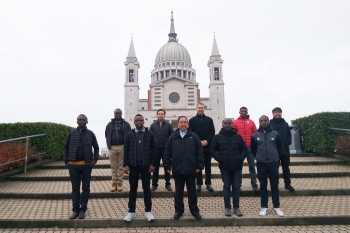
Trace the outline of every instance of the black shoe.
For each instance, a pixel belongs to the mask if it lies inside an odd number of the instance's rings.
[[[176,221],[177,220],[183,215],[181,214],[177,212],[176,212],[173,217]]]
[[[238,217],[242,217],[243,215],[243,214],[240,210],[239,208],[235,208],[234,211],[234,212]]]
[[[294,192],[296,190],[290,185],[286,185],[285,188],[286,189],[290,191],[290,192]]]
[[[207,191],[213,192],[214,190],[211,184],[207,184],[209,185],[206,185],[206,188],[209,190]]]
[[[166,185],[166,190],[168,191],[172,191],[172,189],[171,185]]]
[[[196,218],[194,219],[201,220],[202,218],[200,214],[201,213],[195,213],[197,214],[191,214]]]
[[[201,192],[201,185],[197,185],[196,187],[196,191],[199,192]]]
[[[259,188],[256,186],[252,186],[254,192],[259,192]]]
[[[152,191],[154,191],[158,188],[154,185],[151,185],[153,186],[149,189]]]
[[[85,212],[84,211],[80,211],[79,213],[79,217],[77,218],[81,219],[84,219],[85,217]]]
[[[71,220],[76,218],[79,214],[79,212],[78,211],[74,211],[69,217],[70,220],[71,218]]]

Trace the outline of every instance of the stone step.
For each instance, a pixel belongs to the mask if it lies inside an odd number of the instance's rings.
[[[45,181],[37,182],[15,181],[11,181],[1,183],[0,194],[0,198],[53,199],[71,199],[71,185],[70,181],[61,181],[53,182]],[[292,193],[284,189],[284,182],[282,177],[279,182],[280,196],[305,196],[328,195],[350,195],[350,177],[339,177],[319,178],[296,178],[292,180],[292,184],[296,191]],[[119,192],[110,192],[111,181],[101,180],[103,181],[91,181],[91,198],[124,198],[128,197],[129,186],[129,182],[125,180],[123,186],[125,191]],[[212,185],[215,191],[210,193],[203,185],[201,193],[197,194],[202,197],[221,197],[222,195],[223,183],[221,179],[212,179]],[[165,182],[162,178],[158,183],[159,185],[156,191],[152,192],[152,196],[155,198],[166,197],[173,197],[175,192],[170,192],[165,189]],[[257,196],[260,195],[252,190],[250,180],[249,178],[242,178],[241,195],[245,197],[252,196]],[[143,196],[141,180],[139,180],[138,189],[138,196],[141,197]],[[174,182],[171,178],[172,188],[175,190]]]
[[[74,228],[99,228],[122,227],[184,227],[189,226],[193,227],[216,226],[220,227],[229,226],[262,226],[315,225],[350,224],[350,196],[342,196],[280,197],[281,207],[286,217],[277,217],[271,208],[271,197],[269,201],[270,208],[267,216],[261,218],[258,214],[260,209],[260,197],[247,197],[241,198],[240,207],[245,217],[224,217],[224,206],[222,197],[198,197],[198,205],[203,218],[202,220],[195,220],[190,214],[188,210],[187,198],[185,198],[185,212],[180,220],[176,220],[172,219],[174,202],[173,198],[152,198],[152,211],[156,220],[153,222],[148,222],[144,217],[144,206],[142,197],[137,199],[137,205],[136,209],[137,217],[129,223],[124,222],[123,219],[128,210],[128,198],[112,198],[98,199],[90,198],[85,220],[68,220],[68,217],[71,213],[71,200],[39,200],[17,199],[0,199],[0,228],[37,228],[41,227]]]
[[[347,161],[342,160],[340,159],[329,157],[291,157],[291,161],[290,166],[297,166],[304,165],[302,166],[313,165],[347,165]],[[44,164],[40,166],[36,167],[36,169],[64,169],[66,168],[63,162],[61,161],[56,161],[58,162],[53,162]],[[99,160],[97,164],[96,163],[95,168],[110,168],[110,161],[108,160]],[[218,166],[218,162],[213,159],[212,160],[212,166]],[[247,159],[243,164],[244,166],[248,166]],[[160,167],[163,167],[163,164],[161,163]]]
[[[309,232],[312,233],[316,232],[323,233],[337,232],[338,233],[346,233],[350,232],[350,225],[314,225],[310,226],[304,225],[306,226],[247,226],[207,227],[200,227],[202,226],[194,227],[148,227],[144,228],[140,227],[132,227],[124,228],[126,227],[114,228],[47,228],[28,228],[6,229],[0,229],[0,232],[6,232],[10,231],[12,233],[35,232],[48,232],[52,233],[73,232],[84,232],[89,233],[94,232],[113,233],[117,232],[126,233],[189,233],[204,233],[208,232],[213,233],[254,232],[268,232],[275,233],[273,232],[294,233],[298,232],[303,233]]]
[[[325,166],[321,165],[312,165],[310,166],[290,166],[291,178],[323,177],[331,177],[350,176],[350,166],[346,165],[329,165]],[[14,181],[65,181],[70,180],[69,175],[68,169],[44,169],[42,170],[32,170],[25,174],[21,174],[10,177],[9,176],[9,180]],[[110,169],[92,169],[92,180],[110,180],[111,176]],[[212,178],[221,178],[220,169],[217,167],[212,167]],[[243,169],[243,178],[249,178],[249,169],[246,165]],[[164,178],[164,170],[160,168],[160,172],[159,178],[162,179]],[[280,166],[280,177],[282,177],[282,169]],[[128,179],[128,175],[124,175],[124,179]]]

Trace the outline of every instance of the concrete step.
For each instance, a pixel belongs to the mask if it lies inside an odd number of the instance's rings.
[[[116,228],[30,228],[8,229],[0,229],[0,232],[22,233],[25,232],[48,232],[52,233],[73,232],[91,233],[92,232],[97,233],[95,232],[113,233],[117,232],[126,233],[183,233],[204,233],[208,232],[213,233],[255,232],[269,232],[274,233],[278,232],[289,233],[294,233],[298,232],[303,233],[308,232],[331,233],[329,232],[345,233],[350,232],[350,225],[317,225],[309,226],[243,226],[211,227],[200,227],[202,226],[194,227],[150,227],[143,228],[141,227],[132,227],[124,228],[126,227]]]
[[[61,181],[53,182],[45,181],[37,182],[15,181],[11,181],[1,183],[0,190],[0,198],[52,199],[71,199],[71,185],[70,181]],[[350,195],[350,177],[327,177],[323,178],[317,177],[319,178],[296,178],[292,180],[292,184],[296,191],[292,193],[284,189],[284,182],[281,178],[279,182],[280,194],[282,196],[305,196],[328,195]],[[91,198],[124,198],[128,197],[129,186],[129,182],[125,180],[123,186],[125,191],[119,192],[110,192],[111,181],[102,180],[100,181],[91,181]],[[208,192],[204,185],[201,192],[197,195],[204,197],[221,197],[222,195],[223,183],[221,179],[212,179],[212,185],[214,189],[214,192]],[[173,197],[175,192],[170,192],[165,189],[165,182],[162,178],[158,183],[159,185],[156,191],[152,192],[153,198],[168,197]],[[242,178],[241,195],[245,197],[252,196],[257,196],[260,194],[253,191],[251,187],[250,178]],[[143,196],[141,180],[139,180],[138,193],[139,198]],[[174,181],[171,180],[173,190],[175,190]]]
[[[281,207],[285,214],[285,217],[277,217],[271,208],[272,204],[269,200],[270,209],[266,217],[261,217],[258,215],[260,208],[260,197],[247,197],[241,198],[240,207],[245,217],[224,217],[224,206],[222,197],[198,197],[198,205],[203,218],[202,220],[195,220],[190,214],[188,210],[187,200],[185,197],[185,212],[183,216],[180,220],[173,220],[172,216],[174,212],[174,202],[173,198],[152,198],[152,212],[156,219],[154,222],[148,222],[144,217],[144,207],[142,198],[137,199],[137,205],[136,210],[137,216],[132,222],[128,223],[122,221],[128,210],[128,198],[113,198],[97,199],[91,198],[85,220],[68,220],[68,217],[71,213],[71,200],[39,200],[17,199],[0,199],[0,228],[46,228],[50,227],[65,228],[99,228],[122,227],[184,227],[188,226],[195,227],[203,227],[216,226],[220,227],[229,226],[261,226],[272,225],[276,226],[285,225],[283,226],[315,225],[350,224],[350,196],[323,196],[301,197],[280,197]]]
[[[308,166],[290,166],[291,176],[292,178],[331,177],[350,176],[350,166],[346,165],[329,165],[325,166],[321,165],[310,165]],[[9,176],[9,180],[14,181],[66,181],[70,180],[69,175],[68,169],[45,169],[41,170],[34,170],[29,172],[25,174],[21,174],[10,177]],[[111,180],[111,174],[110,169],[92,169],[92,180]],[[221,178],[220,169],[217,167],[212,167],[212,178]],[[249,169],[246,165],[243,169],[243,178],[250,178]],[[164,170],[160,168],[160,173],[159,178],[162,179],[164,178]],[[282,169],[280,166],[280,177],[282,177]],[[128,179],[128,175],[124,175],[124,179]]]
[[[340,159],[329,157],[291,157],[291,161],[290,166],[294,166],[321,165],[347,165],[347,161],[345,161]],[[62,161],[58,161],[56,162],[46,163],[40,166],[36,167],[36,169],[65,169],[66,167]],[[99,160],[97,164],[96,163],[95,168],[110,168],[110,161],[108,160]],[[213,159],[212,160],[212,165],[213,167],[218,166],[218,162]],[[247,159],[243,164],[244,166],[248,166]],[[161,163],[160,167],[163,167],[163,164]]]

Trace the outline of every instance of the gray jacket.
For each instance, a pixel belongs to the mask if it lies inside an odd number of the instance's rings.
[[[264,130],[260,128],[259,127],[258,131],[253,134],[251,138],[251,151],[255,158],[257,162],[265,163],[269,163],[278,162],[280,157],[280,156],[284,156],[283,140],[282,139],[278,132],[269,127],[270,128],[268,128]]]

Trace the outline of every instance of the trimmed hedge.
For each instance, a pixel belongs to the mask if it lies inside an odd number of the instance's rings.
[[[58,159],[63,155],[65,142],[68,133],[73,129],[72,127],[60,124],[44,122],[37,122],[35,123],[18,123],[0,124],[0,141],[3,140],[27,136],[41,134],[46,134],[45,136],[37,137],[30,139],[31,144],[35,147],[37,152],[47,152],[43,157],[45,159]]]
[[[329,129],[331,127],[337,128],[350,129],[350,112],[321,112],[323,113],[318,113],[305,117],[294,120],[292,122],[293,125],[299,125],[302,138],[302,146],[304,152],[310,152],[324,155],[328,155],[333,154],[336,146],[336,140],[341,136],[348,134],[348,132]]]

